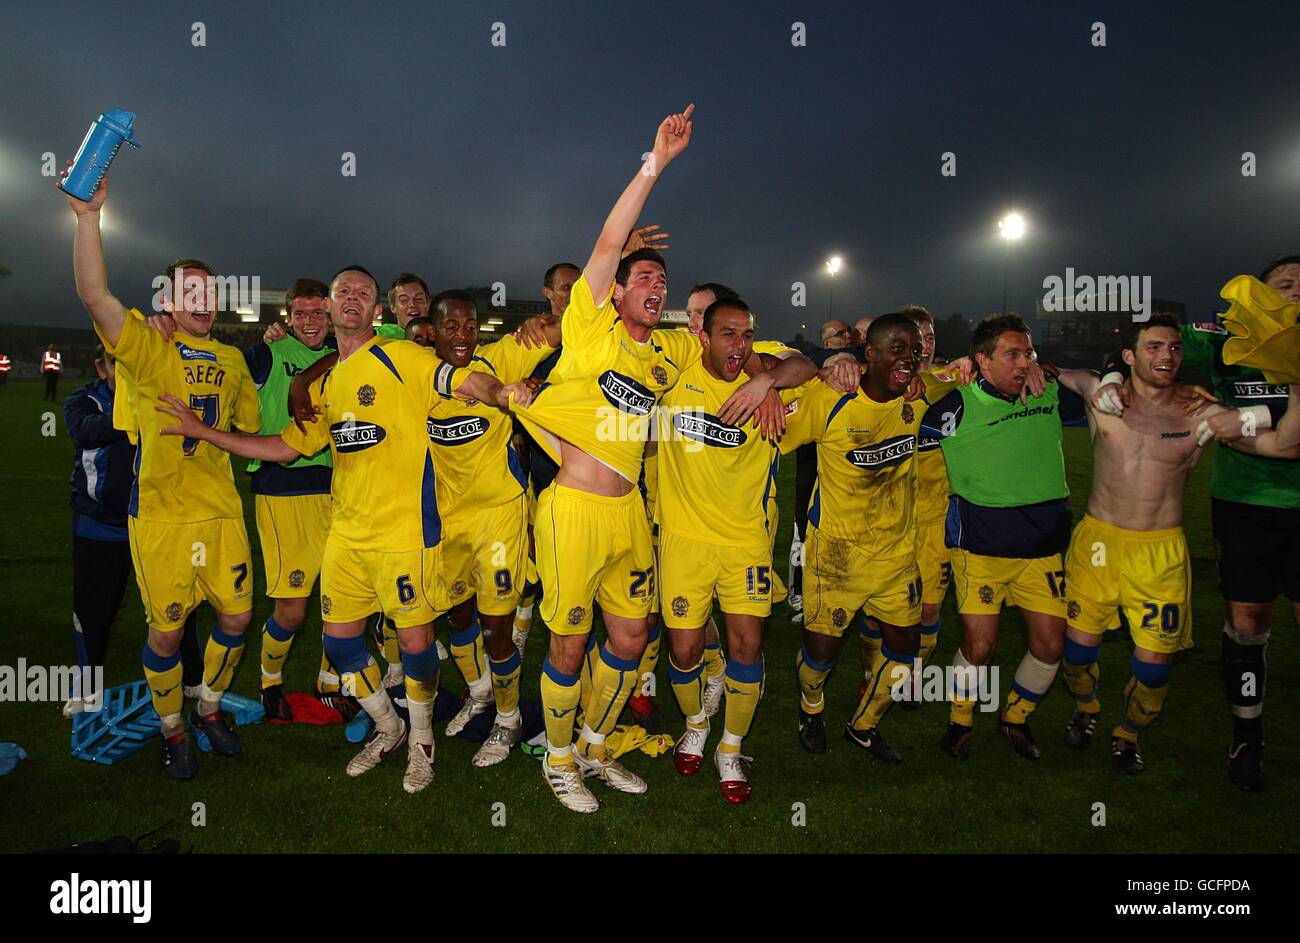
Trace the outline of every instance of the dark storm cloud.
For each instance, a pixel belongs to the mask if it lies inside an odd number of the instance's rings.
[[[1030,310],[1046,275],[1065,272],[1152,275],[1155,296],[1184,300],[1193,314],[1212,308],[1221,283],[1281,252],[1299,252],[1300,133],[1294,111],[1296,5],[1010,4],[912,4],[894,9],[803,3],[301,4],[33,5],[7,8],[0,46],[0,198],[5,224],[0,259],[15,275],[0,281],[0,321],[84,324],[69,270],[72,215],[39,170],[44,151],[70,158],[91,118],[110,106],[135,110],[141,147],[115,163],[105,239],[113,290],[128,303],[147,305],[151,276],[178,254],[207,258],[223,273],[258,275],[271,287],[359,260],[384,279],[406,268],[424,273],[433,288],[504,281],[515,297],[539,297],[541,273],[554,260],[584,261],[601,222],[666,112],[697,102],[696,140],[655,191],[644,218],[672,231],[670,303],[683,307],[689,282],[707,278],[732,283],[757,307],[762,325],[779,337],[826,318],[827,278],[820,265],[833,250],[847,261],[835,284],[835,315],[849,319],[919,301],[938,313],[986,314],[1001,304],[1002,254],[993,221],[1009,207],[1025,211],[1032,229],[1012,261],[1013,306]],[[791,308],[790,285],[809,285],[808,308]],[[1242,152],[1257,153],[1258,177],[1240,175]],[[957,177],[939,176],[944,151],[957,153]],[[1106,23],[1107,47],[1089,44],[1093,21]],[[807,48],[789,43],[794,21],[807,24]],[[356,153],[357,177],[340,175],[342,152]],[[493,21],[506,24],[506,47],[490,45]],[[206,25],[206,48],[190,45],[195,20]]]

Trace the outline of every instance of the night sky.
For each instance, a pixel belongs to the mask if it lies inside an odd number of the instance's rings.
[[[267,288],[360,262],[386,282],[404,268],[424,274],[432,289],[504,282],[511,297],[539,298],[542,272],[553,261],[584,262],[606,213],[648,149],[661,117],[696,102],[694,141],[654,190],[643,218],[671,231],[669,305],[683,308],[692,281],[727,281],[757,308],[761,336],[787,337],[826,318],[828,279],[822,264],[834,252],[846,261],[834,284],[835,316],[848,319],[920,302],[937,314],[987,315],[1001,307],[1003,247],[994,223],[1005,210],[1023,211],[1030,226],[1011,263],[1011,307],[1030,312],[1048,274],[1151,275],[1154,296],[1183,301],[1194,316],[1216,309],[1221,284],[1284,253],[1300,253],[1300,118],[1296,82],[1300,4],[1021,3],[868,5],[804,2],[277,4],[8,4],[0,18],[0,263],[15,273],[0,282],[0,322],[88,325],[75,296],[70,264],[73,215],[40,167],[47,150],[63,165],[98,112],[117,106],[136,112],[140,151],[124,149],[114,166],[104,234],[113,292],[126,303],[147,307],[152,277],[177,255],[205,258],[222,274],[260,275]],[[791,307],[793,281],[808,283],[808,307]],[[940,176],[942,152],[956,152],[957,177]],[[340,174],[342,152],[356,153],[357,176]],[[1242,152],[1256,153],[1257,177],[1242,176]],[[793,22],[806,23],[807,46],[791,46]],[[206,24],[206,48],[191,45],[193,22]],[[1093,22],[1105,23],[1107,46],[1091,45]],[[506,46],[491,46],[495,21],[506,24]]]

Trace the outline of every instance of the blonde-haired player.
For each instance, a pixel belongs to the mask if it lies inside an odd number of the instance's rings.
[[[73,260],[78,294],[107,350],[129,374],[130,408],[139,431],[136,486],[130,502],[128,528],[136,574],[150,630],[142,659],[163,734],[163,764],[169,777],[188,780],[197,773],[197,757],[185,728],[180,647],[186,617],[206,598],[217,612],[217,623],[206,646],[204,679],[189,722],[206,733],[215,752],[228,757],[240,753],[239,740],[218,709],[241,657],[252,608],[251,553],[228,455],[193,439],[163,440],[157,436],[161,421],[149,401],[172,395],[197,425],[225,429],[235,426],[255,433],[260,425],[257,391],[239,350],[209,338],[216,311],[210,267],[190,259],[174,264],[161,299],[163,309],[174,316],[178,331],[170,343],[109,292],[99,219],[108,191],[107,176],[89,202],[67,197],[77,219]]]

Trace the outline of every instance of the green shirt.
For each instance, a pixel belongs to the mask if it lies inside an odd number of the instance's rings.
[[[260,435],[278,435],[291,421],[288,410],[288,394],[293,377],[323,357],[334,352],[332,347],[312,349],[291,335],[276,341],[257,345],[245,351],[245,357],[257,386],[263,420]],[[254,475],[254,491],[258,493],[279,494],[329,493],[330,450],[326,449],[313,456],[301,457],[290,463],[270,463],[264,470],[261,460],[251,460],[247,470]],[[307,468],[311,470],[300,474],[293,473]]]
[[[406,340],[405,329],[396,324],[384,323],[374,328],[376,335],[393,339],[400,340]]]
[[[1041,396],[1029,398],[1026,404],[996,396],[985,390],[982,383],[973,383],[959,388],[939,403],[957,396],[961,404],[950,420],[951,430],[940,429],[940,442],[948,472],[951,493],[983,507],[1020,507],[1064,498],[1070,495],[1065,478],[1058,385],[1050,382]]]
[[[1258,405],[1268,406],[1275,425],[1287,408],[1288,385],[1268,383],[1262,372],[1254,368],[1224,363],[1222,353],[1224,344],[1230,335],[1218,323],[1184,324],[1181,331],[1184,342],[1184,367],[1210,375],[1212,391],[1228,406],[1235,408]],[[1227,447],[1219,447],[1216,451],[1211,480],[1211,494],[1218,499],[1267,507],[1300,508],[1300,460],[1286,460],[1255,456]]]

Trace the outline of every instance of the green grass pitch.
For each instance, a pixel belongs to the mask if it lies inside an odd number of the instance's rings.
[[[170,781],[160,772],[157,746],[109,768],[75,760],[69,750],[70,725],[55,703],[0,703],[0,741],[17,741],[31,756],[0,783],[6,814],[0,818],[0,850],[25,851],[159,828],[200,852],[410,851],[933,852],[1293,852],[1300,849],[1293,810],[1300,799],[1300,739],[1296,628],[1290,606],[1279,609],[1269,654],[1267,791],[1246,795],[1226,782],[1225,751],[1230,721],[1217,670],[1222,611],[1210,539],[1207,456],[1188,490],[1186,527],[1194,559],[1196,648],[1177,659],[1165,715],[1142,740],[1147,773],[1123,780],[1110,772],[1107,736],[1128,671],[1129,641],[1111,632],[1102,650],[1102,724],[1088,754],[1076,754],[1060,742],[1072,701],[1059,683],[1032,719],[1045,756],[1036,765],[1019,759],[995,733],[993,714],[978,714],[974,757],[961,764],[937,750],[947,708],[932,702],[916,713],[891,712],[884,725],[906,763],[887,769],[839,737],[839,728],[853,708],[860,673],[854,644],[828,684],[829,754],[810,758],[797,746],[794,660],[801,636],[782,604],[769,623],[766,646],[767,690],[744,750],[752,756],[753,799],[736,808],[723,801],[710,763],[692,780],[677,775],[668,756],[627,758],[651,785],[647,796],[624,796],[595,785],[603,808],[593,817],[567,813],[551,798],[535,761],[520,753],[485,772],[470,767],[474,744],[438,735],[437,782],[415,798],[401,791],[402,757],[354,781],[343,773],[353,748],[340,727],[272,726],[240,728],[245,753],[233,761],[202,754],[199,776],[188,784]],[[57,407],[57,436],[42,435],[44,405],[36,381],[12,381],[0,391],[0,602],[0,664],[73,664],[68,478],[73,451]],[[144,623],[138,595],[132,585],[114,630],[106,676],[109,685],[139,679]],[[319,612],[315,602],[285,671],[289,690],[309,690],[319,658]],[[1077,515],[1086,498],[1090,473],[1087,431],[1072,428],[1065,433],[1066,460]],[[1023,627],[1014,611],[1005,614],[997,661],[1002,665],[1002,697],[1025,647]],[[270,610],[265,598],[257,598],[249,646],[233,690],[254,698],[258,685],[258,628]],[[777,564],[782,570],[792,522],[793,461],[783,467]],[[524,696],[535,698],[546,633],[538,620],[524,661]],[[949,664],[960,633],[949,593],[936,663]],[[681,723],[661,659],[658,681],[660,707],[673,730]],[[240,472],[249,533],[255,535],[245,473]],[[206,807],[206,825],[191,824],[198,801]],[[1093,825],[1095,803],[1105,803],[1105,826]],[[505,825],[493,825],[494,804],[505,803]],[[461,680],[449,666],[443,684],[458,689]],[[259,592],[264,586],[259,556],[254,569]],[[84,381],[64,378],[64,394]],[[721,733],[718,718],[708,749]]]

